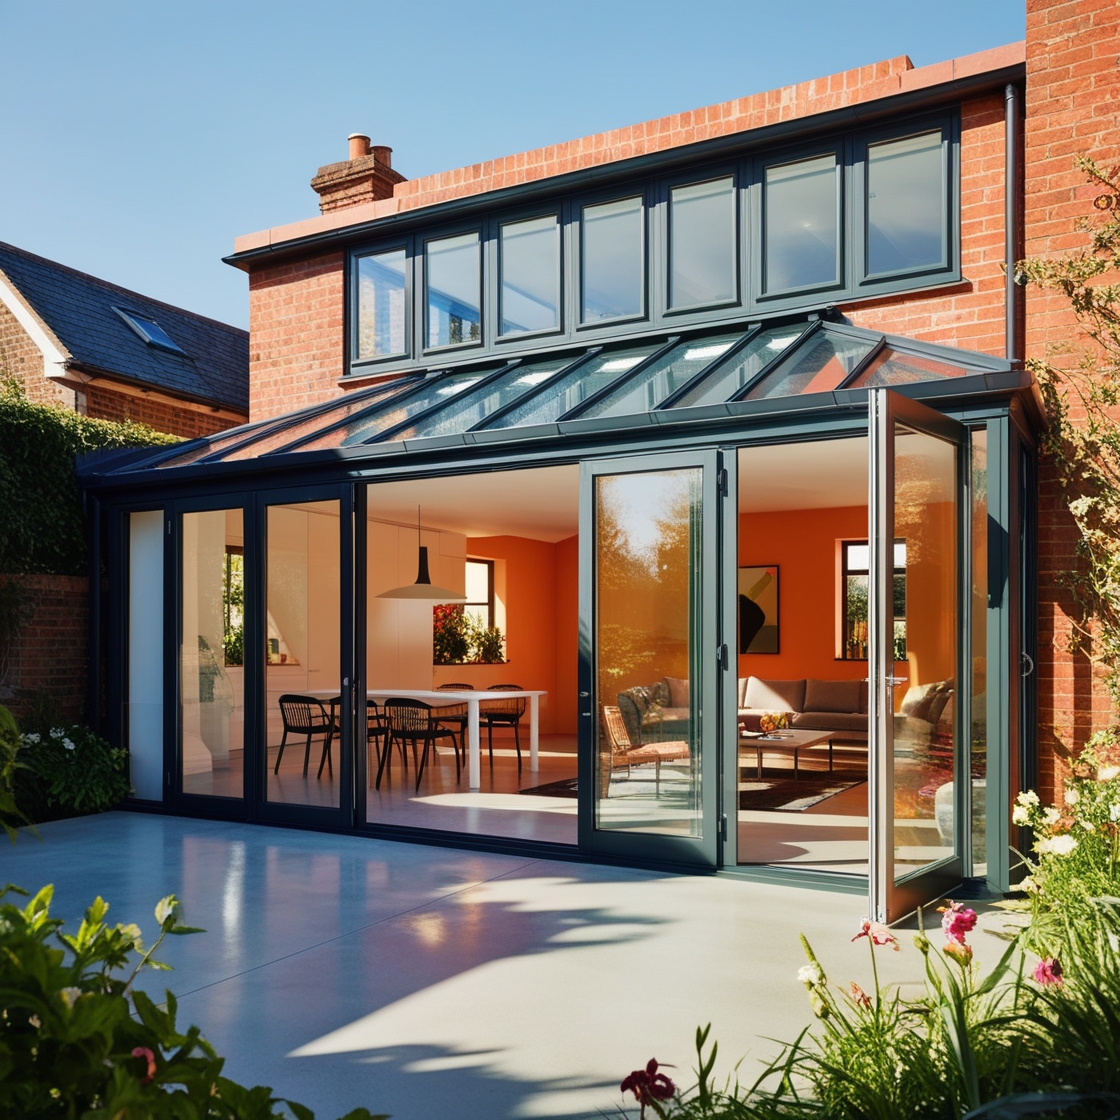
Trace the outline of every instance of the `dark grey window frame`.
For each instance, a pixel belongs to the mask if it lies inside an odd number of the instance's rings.
[[[475,352],[487,344],[487,300],[486,263],[488,235],[488,222],[474,221],[415,235],[414,268],[417,272],[419,303],[418,325],[420,335],[414,352],[425,357],[435,355],[448,355],[465,351]],[[427,248],[430,243],[473,233],[478,237],[478,266],[479,340],[433,346],[427,346],[429,331],[429,310],[427,264]]]
[[[380,243],[376,247],[349,253],[349,266],[346,273],[346,296],[347,320],[346,341],[347,349],[346,358],[348,369],[359,361],[363,369],[389,363],[396,364],[408,359],[415,350],[414,329],[415,310],[414,299],[414,276],[415,266],[414,237],[407,236]],[[357,313],[359,261],[366,257],[402,249],[405,253],[405,322],[404,335],[408,348],[406,352],[360,359],[356,357],[359,349],[358,342],[359,317]]]
[[[639,337],[652,330],[685,330],[689,327],[821,310],[825,306],[960,283],[960,113],[954,108],[899,117],[892,121],[793,144],[776,146],[731,159],[714,158],[683,169],[634,178],[609,189],[563,193],[536,202],[503,206],[472,220],[440,221],[406,234],[355,243],[349,250],[346,274],[346,378],[376,375],[389,365],[404,372],[432,366],[435,361],[451,366],[491,356],[529,358],[564,344],[593,345]],[[947,258],[935,267],[866,276],[866,158],[869,144],[938,129],[943,132]],[[835,151],[838,160],[840,269],[836,283],[770,293],[761,292],[763,256],[762,201],[764,167]],[[717,179],[732,174],[736,183],[738,299],[717,305],[669,309],[670,198],[672,188]],[[638,196],[643,198],[644,309],[640,315],[581,323],[581,220],[583,206]],[[501,223],[558,214],[560,253],[560,326],[556,329],[500,335],[500,270],[498,232]],[[427,305],[423,256],[427,242],[474,231],[480,238],[481,340],[448,346],[426,347]],[[355,360],[357,327],[355,257],[406,245],[410,355]]]

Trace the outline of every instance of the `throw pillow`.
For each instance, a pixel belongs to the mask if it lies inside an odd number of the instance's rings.
[[[666,677],[664,678],[669,694],[669,707],[676,708],[688,708],[690,704],[690,680]]]

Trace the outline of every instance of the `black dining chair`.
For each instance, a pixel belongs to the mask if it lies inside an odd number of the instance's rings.
[[[508,726],[513,728],[514,732],[519,774],[522,767],[522,758],[519,734],[519,723],[526,711],[527,701],[524,697],[506,699],[501,701],[484,701],[480,703],[480,721],[485,723],[487,728],[489,760],[493,765],[493,726]],[[522,691],[522,686],[517,684],[496,684],[488,687],[487,692]]]
[[[382,777],[391,754],[391,742],[410,745],[417,768],[416,787],[418,791],[430,750],[434,754],[438,754],[435,743],[438,739],[451,737],[456,766],[456,781],[460,781],[461,765],[453,731],[440,725],[430,704],[409,698],[393,697],[384,702],[384,711],[389,730],[390,742],[382,752],[375,788],[380,789]]]
[[[314,697],[295,694],[286,694],[279,697],[279,705],[284,730],[274,770],[278,774],[282,756],[289,734],[299,737],[305,737],[305,757],[303,767],[303,778],[307,776],[312,738],[320,734],[324,735],[323,753],[317,775],[321,777],[324,762],[330,764],[330,772],[333,776],[333,766],[330,762],[330,750],[334,735],[339,729],[334,701],[330,713],[320,700]]]
[[[442,725],[456,728],[458,732],[458,748],[465,761],[467,747],[466,742],[468,719],[467,705],[462,703],[445,706],[437,706],[433,708],[433,714],[437,721]],[[475,691],[473,684],[455,682],[438,685],[435,691]]]

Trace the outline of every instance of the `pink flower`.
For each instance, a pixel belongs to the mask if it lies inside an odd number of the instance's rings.
[[[632,1092],[638,1102],[644,1115],[646,1105],[657,1101],[670,1099],[675,1091],[674,1083],[668,1076],[660,1072],[658,1062],[651,1058],[644,1069],[634,1070],[625,1078],[620,1087],[622,1092]]]
[[[854,941],[868,936],[875,945],[890,945],[895,951],[899,951],[899,944],[897,939],[885,925],[866,918],[861,921],[860,931],[850,940]]]
[[[1033,979],[1041,985],[1061,985],[1064,979],[1062,966],[1057,958],[1048,957],[1041,960],[1035,968],[1033,974]]]
[[[852,981],[850,985],[850,994],[854,1003],[860,1007],[869,1008],[872,1002],[870,998],[857,982]]]
[[[147,1073],[142,1079],[142,1083],[146,1084],[152,1081],[156,1073],[157,1069],[155,1057],[152,1051],[145,1047],[135,1047],[131,1053],[132,1057],[146,1060],[147,1066]]]
[[[943,913],[942,927],[948,941],[961,946],[965,945],[965,935],[974,929],[977,921],[977,915],[975,911],[964,907],[962,903],[950,901],[948,906],[939,908],[938,912]]]

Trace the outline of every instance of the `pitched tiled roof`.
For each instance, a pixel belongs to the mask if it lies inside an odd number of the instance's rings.
[[[249,340],[248,332],[161,302],[0,242],[0,269],[69,352],[71,364],[94,369],[144,386],[248,412]],[[177,353],[148,344],[114,311],[116,307],[155,321],[183,352]]]

